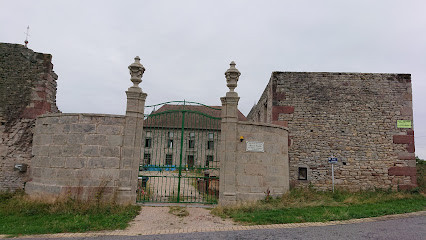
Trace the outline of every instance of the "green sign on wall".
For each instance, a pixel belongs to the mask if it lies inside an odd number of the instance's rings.
[[[397,128],[412,128],[412,121],[410,120],[397,120]]]

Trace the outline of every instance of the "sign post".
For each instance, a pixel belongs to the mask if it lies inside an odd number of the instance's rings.
[[[333,158],[333,154],[332,156],[328,158],[328,162],[332,164],[332,190],[334,194],[334,163],[335,165],[338,161],[338,159],[334,157]]]

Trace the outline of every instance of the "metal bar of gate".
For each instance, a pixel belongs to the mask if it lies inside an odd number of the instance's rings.
[[[179,204],[180,200],[181,180],[182,176],[182,157],[183,151],[184,135],[184,131],[185,115],[185,111],[182,111],[182,118],[181,135],[180,153],[179,169],[178,178],[178,186],[177,201]]]

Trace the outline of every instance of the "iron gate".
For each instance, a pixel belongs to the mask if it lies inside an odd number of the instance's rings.
[[[144,142],[143,157],[139,170],[138,202],[192,203],[213,204],[218,202],[219,186],[219,161],[217,151],[220,136],[220,107],[211,107],[199,103],[183,101],[174,101],[145,107],[152,112],[145,117],[143,135]]]

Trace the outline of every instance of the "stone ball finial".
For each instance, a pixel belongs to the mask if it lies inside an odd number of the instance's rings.
[[[237,84],[239,77],[241,74],[237,68],[235,68],[235,64],[236,65],[234,61],[233,60],[230,64],[230,68],[225,72],[226,82],[227,80],[227,86],[230,90],[230,92],[234,92],[234,90],[237,86]]]
[[[139,56],[137,56],[133,59],[136,61],[128,66],[128,67],[130,71],[131,79],[130,79],[133,83],[134,84],[133,87],[140,87],[138,86],[142,81],[142,79],[141,79],[145,70],[144,66],[140,63],[140,59]]]

